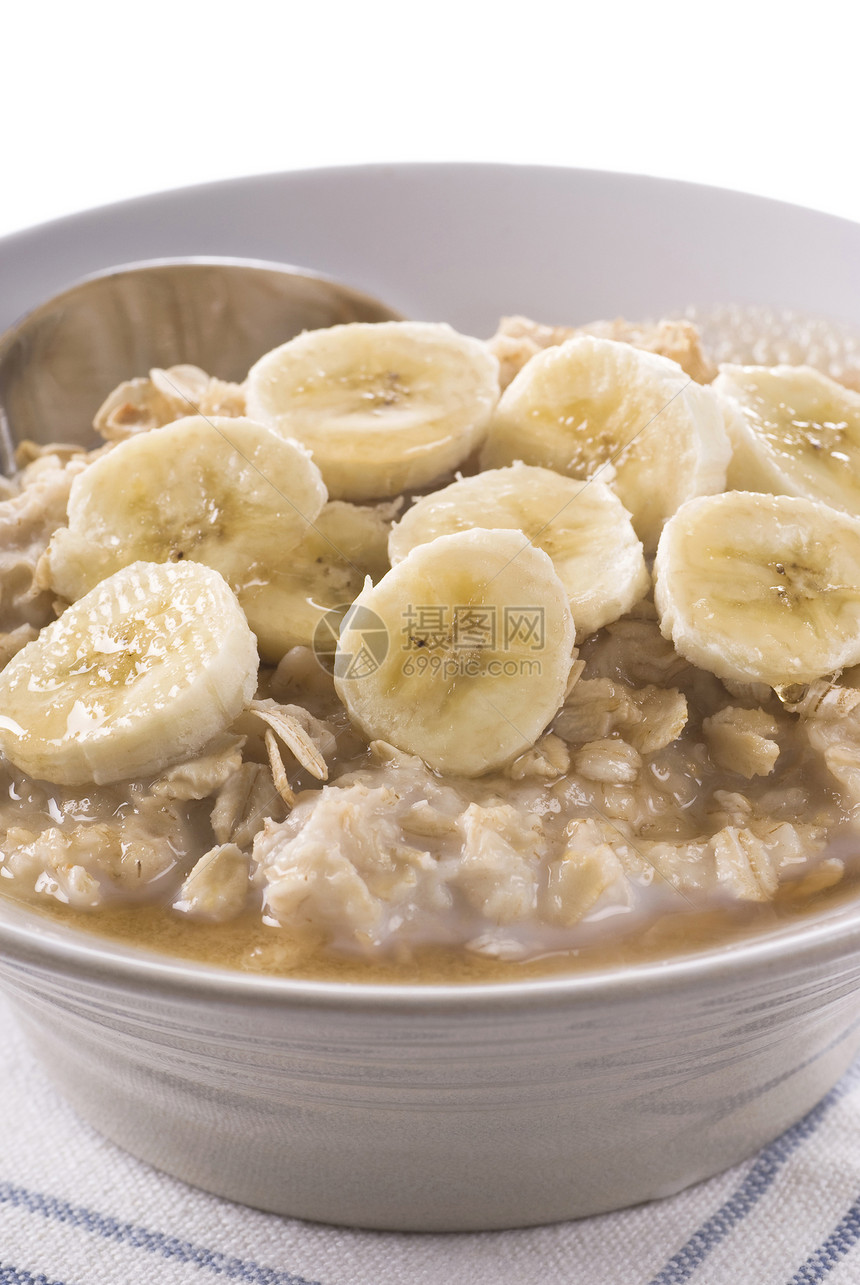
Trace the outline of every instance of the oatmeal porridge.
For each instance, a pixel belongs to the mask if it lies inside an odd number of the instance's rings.
[[[251,970],[333,977],[489,978],[649,957],[726,940],[853,891],[860,771],[860,396],[842,372],[774,361],[755,366],[714,360],[692,321],[597,323],[574,330],[508,317],[488,343],[427,323],[356,324],[306,333],[261,358],[240,386],[186,366],[137,374],[110,394],[94,420],[101,447],[19,445],[17,475],[0,481],[0,824],[4,832],[0,892],[71,922],[160,949]]]

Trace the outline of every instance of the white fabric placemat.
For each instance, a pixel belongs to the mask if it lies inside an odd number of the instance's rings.
[[[528,1285],[547,1281],[586,1285],[704,1285],[856,1285],[860,1271],[860,1062],[807,1117],[750,1161],[673,1198],[614,1214],[542,1228],[480,1234],[412,1235],[342,1230],[268,1215],[206,1195],[137,1162],[83,1124],[57,1094],[31,1056],[5,1004],[0,1006],[0,1285],[205,1285],[225,1280],[254,1285]]]

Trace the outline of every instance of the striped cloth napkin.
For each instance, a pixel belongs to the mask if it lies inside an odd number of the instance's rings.
[[[26,1047],[4,1002],[0,1002],[0,1285],[204,1285],[221,1280],[265,1285],[533,1285],[540,1281],[576,1285],[808,1285],[857,1285],[860,1267],[860,1062],[806,1117],[755,1158],[678,1196],[631,1210],[543,1228],[479,1234],[411,1235],[345,1230],[278,1218],[208,1196],[137,1162],[80,1122],[54,1091]]]

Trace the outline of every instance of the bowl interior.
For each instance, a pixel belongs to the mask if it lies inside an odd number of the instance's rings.
[[[366,290],[415,319],[442,320],[479,335],[490,333],[501,314],[521,312],[552,323],[574,323],[623,314],[635,319],[724,304],[765,304],[857,324],[860,319],[860,227],[837,217],[739,193],[641,176],[538,167],[470,164],[395,164],[308,171],[237,180],[170,192],[84,213],[8,237],[0,245],[4,287],[0,305],[1,327],[83,275],[117,264],[182,255],[239,257],[304,265]]]

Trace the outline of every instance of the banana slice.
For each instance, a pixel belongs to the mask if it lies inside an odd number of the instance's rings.
[[[246,389],[248,414],[306,445],[319,465],[332,498],[360,501],[395,495],[408,488],[419,489],[457,468],[480,442],[499,394],[498,363],[479,340],[461,335],[444,324],[395,322],[349,324],[305,333],[262,357],[249,372]]]
[[[342,501],[332,501],[325,505],[310,532],[290,553],[289,557],[272,569],[268,580],[243,590],[241,600],[257,635],[262,659],[276,664],[292,646],[313,646],[316,631],[323,617],[339,607],[343,613],[361,590],[368,575],[374,580],[379,579],[389,568],[387,549],[390,522],[379,508],[358,506]]]
[[[860,514],[860,395],[809,366],[784,366],[767,367],[723,365],[713,387],[738,413],[729,421],[734,448],[727,479],[730,487],[817,499],[851,514]]]
[[[481,468],[494,468],[519,460],[582,479],[600,476],[611,484],[632,517],[634,527],[648,554],[654,552],[664,521],[691,497],[723,491],[731,449],[720,402],[710,388],[695,383],[670,359],[611,340],[581,336],[534,356],[508,387],[497,406],[481,456]]]
[[[258,659],[254,638],[234,594],[218,572],[196,563],[156,564],[137,562],[101,582],[13,658],[0,675],[0,748],[17,767],[35,778],[65,785],[105,784],[153,774],[196,755],[214,736],[225,731],[255,694]]]
[[[62,597],[72,602],[121,567],[140,560],[158,562],[188,560],[205,564],[220,572],[248,608],[252,629],[258,627],[251,608],[255,590],[307,535],[327,500],[321,476],[305,449],[246,418],[192,416],[126,440],[92,463],[73,483],[68,508],[69,526],[55,532],[38,573]]]
[[[616,495],[600,481],[581,482],[547,469],[518,463],[510,467],[486,471],[458,481],[419,500],[392,529],[388,547],[392,566],[401,561],[412,549],[441,535],[477,527],[520,530],[526,539],[549,555],[567,592],[579,639],[622,616],[649,591],[650,581],[641,544],[635,535],[629,515]]]
[[[688,502],[667,524],[657,550],[655,599],[663,633],[686,659],[727,680],[762,682],[772,686],[809,681],[860,661],[860,521],[821,503],[800,498],[733,491]]]
[[[416,548],[375,586],[366,586],[345,618],[335,658],[335,686],[352,719],[371,740],[381,739],[422,758],[432,767],[452,775],[476,776],[507,763],[535,743],[563,702],[573,654],[574,627],[566,592],[547,554],[525,543],[519,531],[475,529],[443,536]]]

